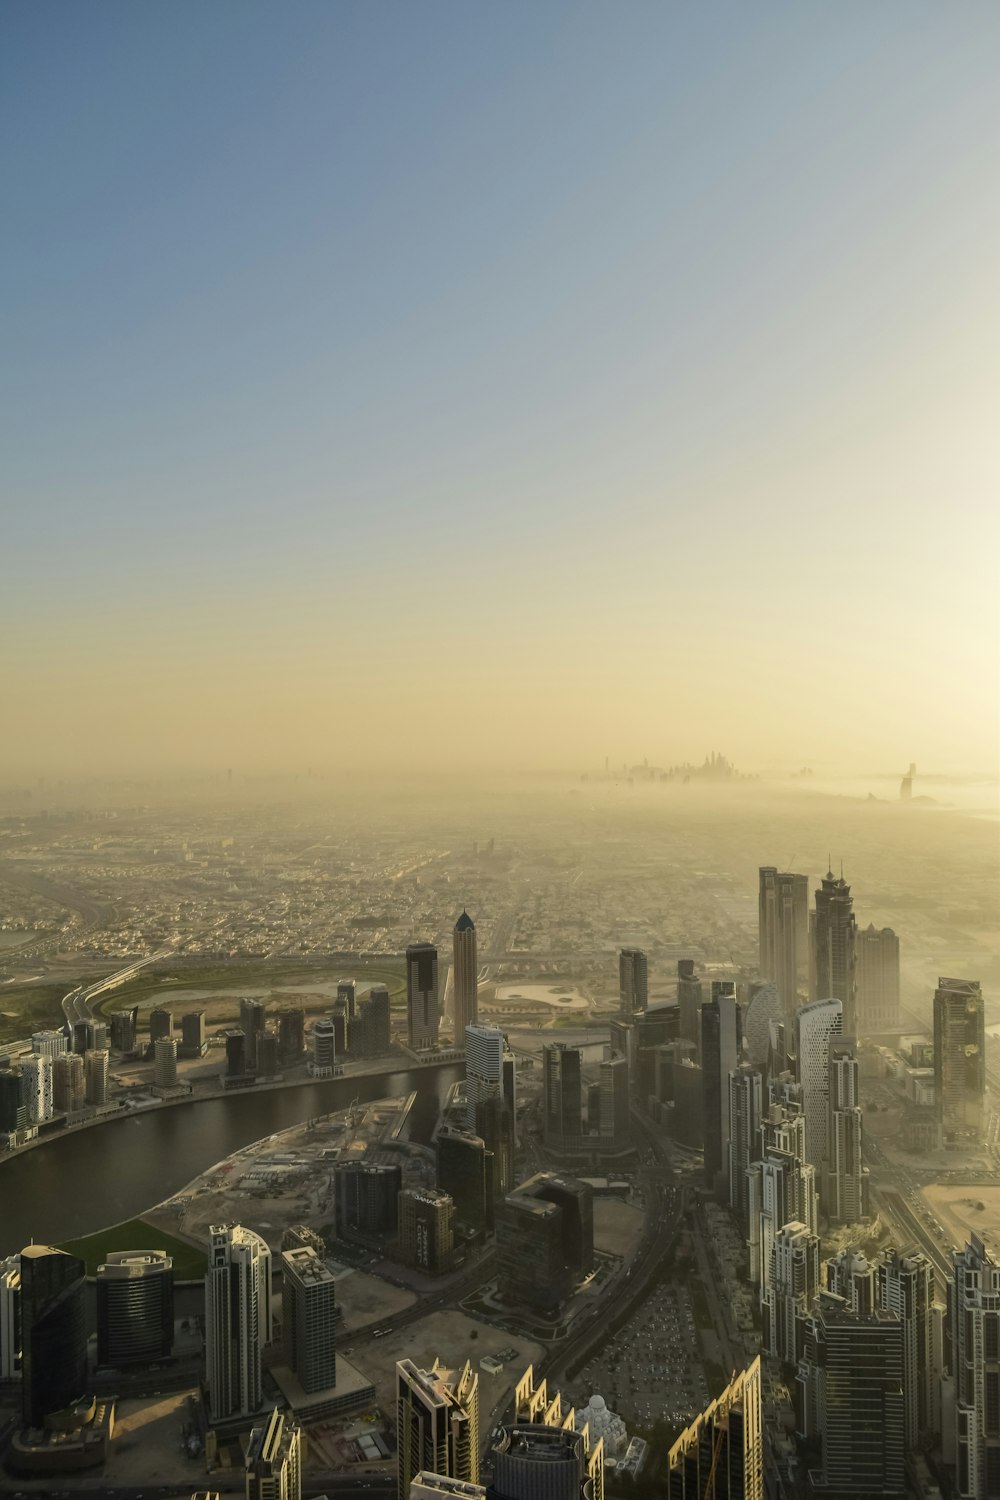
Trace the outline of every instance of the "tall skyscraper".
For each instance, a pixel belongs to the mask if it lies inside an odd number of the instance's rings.
[[[241,1029],[235,1028],[225,1031],[226,1073],[226,1078],[245,1078],[247,1074],[246,1036]]]
[[[543,1046],[543,1136],[546,1144],[557,1150],[564,1149],[566,1142],[572,1141],[574,1146],[582,1138],[583,1130],[582,1116],[583,1105],[582,1056],[580,1050],[563,1043],[554,1043]]]
[[[829,1108],[829,1059],[831,1038],[841,1035],[843,1010],[840,999],[813,1000],[796,1014],[797,1061],[803,1108],[806,1124],[806,1158],[822,1173],[828,1156]]]
[[[20,1255],[13,1255],[0,1262],[0,1382],[11,1382],[20,1377],[21,1365],[20,1269]]]
[[[454,1204],[456,1222],[475,1235],[492,1230],[494,1223],[494,1156],[479,1136],[473,1133],[445,1128],[438,1131],[435,1143],[437,1188],[451,1197]]]
[[[399,1255],[403,1263],[432,1275],[441,1274],[451,1269],[454,1245],[454,1202],[448,1194],[434,1187],[403,1189],[399,1195],[398,1214]]]
[[[812,1000],[837,999],[842,1003],[842,1033],[857,1039],[856,982],[856,924],[850,887],[842,877],[836,878],[830,869],[815,893],[815,909],[811,916],[811,981],[810,996]]]
[[[389,991],[385,985],[374,985],[370,990],[367,997],[361,1000],[352,1034],[352,1050],[360,1056],[372,1057],[379,1056],[389,1051],[391,1044],[391,1019]],[[355,1044],[355,1033],[357,1033],[357,1044]]]
[[[647,955],[641,950],[634,947],[621,950],[619,958],[619,978],[620,1014],[627,1018],[641,1012],[645,1012],[648,1006],[648,976]]]
[[[730,981],[712,981],[712,1000],[701,1007],[701,1051],[704,1098],[704,1165],[706,1182],[713,1187],[728,1166],[729,1116],[729,1074],[737,1068],[742,1044],[741,1015],[734,984]]]
[[[438,1046],[440,1018],[438,988],[438,955],[435,947],[428,943],[410,944],[406,950],[408,1037],[410,1047],[414,1050],[425,1050]]]
[[[149,1012],[149,1038],[151,1047],[158,1040],[164,1037],[173,1036],[173,1026],[172,1011],[162,1007],[156,1007]]]
[[[750,1279],[760,1287],[762,1305],[770,1274],[773,1244],[781,1228],[789,1222],[801,1223],[813,1234],[817,1229],[817,1211],[814,1167],[788,1152],[768,1147],[759,1161],[752,1163],[748,1171],[748,1239]]]
[[[94,1106],[101,1106],[108,1103],[109,1068],[109,1053],[106,1049],[88,1051],[84,1056],[85,1088],[85,1098],[87,1103]]]
[[[154,1045],[154,1083],[157,1088],[168,1088],[176,1086],[178,1080],[177,1067],[177,1040],[171,1036],[158,1039]]]
[[[758,1159],[760,1144],[760,1127],[762,1104],[762,1078],[759,1071],[742,1064],[729,1075],[730,1129],[727,1147],[729,1198],[730,1206],[746,1224],[749,1202],[748,1170],[752,1161]]]
[[[558,1390],[548,1390],[546,1381],[535,1382],[533,1367],[529,1366],[515,1388],[514,1408],[515,1426],[500,1438],[492,1453],[496,1500],[588,1500],[604,1500],[604,1445],[602,1437],[592,1432],[588,1423],[579,1424],[574,1408],[565,1406]],[[535,1446],[530,1439],[543,1434],[581,1438],[582,1448],[570,1441],[553,1447],[543,1442]]]
[[[860,1034],[865,1037],[885,1031],[895,1031],[900,1023],[900,956],[899,939],[891,928],[877,929],[871,923],[866,929],[858,931],[856,939],[857,1023]]]
[[[868,1216],[868,1169],[864,1166],[862,1154],[863,1134],[859,1066],[853,1039],[832,1036],[829,1045],[829,1086],[828,1160],[824,1183],[826,1213],[834,1224],[854,1224]]]
[[[964,1250],[953,1252],[953,1274],[948,1285],[948,1324],[950,1332],[950,1368],[955,1387],[957,1447],[956,1494],[964,1500],[992,1500],[1000,1494],[1000,1284],[1000,1271],[979,1237],[972,1234]]]
[[[692,1043],[697,1051],[701,1043],[701,1009],[703,1001],[703,991],[701,979],[696,976],[694,960],[682,959],[677,962],[677,992],[679,1037]]]
[[[398,1223],[398,1199],[402,1184],[402,1169],[396,1164],[369,1164],[356,1160],[337,1163],[334,1169],[334,1186],[336,1229],[338,1236],[356,1232],[364,1236],[378,1236],[395,1234]]]
[[[300,1007],[282,1009],[278,1014],[279,1058],[284,1065],[291,1065],[301,1061],[305,1051],[305,1010]]]
[[[762,979],[775,983],[780,1005],[786,1018],[790,1020],[807,991],[809,975],[808,912],[808,875],[780,872],[774,867],[762,867],[759,871],[759,966]]]
[[[919,1251],[903,1252],[892,1247],[883,1252],[877,1268],[878,1306],[900,1318],[903,1332],[903,1386],[905,1417],[905,1439],[908,1449],[916,1448],[922,1436],[936,1433],[936,1417],[934,1347],[934,1269],[927,1257]]]
[[[332,1076],[337,1059],[336,1033],[333,1019],[329,1017],[319,1017],[313,1024],[311,1035],[312,1053],[311,1065],[313,1074],[318,1077]]]
[[[212,1421],[255,1414],[261,1404],[261,1353],[271,1339],[271,1258],[268,1246],[260,1236],[240,1225],[210,1227],[209,1259],[205,1282],[205,1340],[209,1414]]]
[[[933,1003],[935,1101],[939,1129],[943,1143],[957,1143],[981,1136],[986,1082],[984,1003],[980,983],[973,981],[940,977]]]
[[[770,1272],[762,1302],[765,1314],[762,1344],[771,1356],[787,1363],[797,1364],[804,1348],[805,1322],[820,1292],[820,1239],[804,1224],[793,1221],[779,1229],[772,1246]]]
[[[195,1010],[185,1014],[181,1019],[181,1041],[179,1045],[179,1055],[189,1059],[202,1057],[207,1049],[205,1022],[206,1012],[202,1010]]]
[[[599,1114],[597,1129],[603,1148],[609,1151],[619,1151],[628,1148],[631,1140],[631,1128],[629,1078],[629,1066],[626,1057],[612,1053],[608,1053],[599,1065]]]
[[[410,1482],[422,1470],[475,1484],[479,1482],[479,1401],[478,1376],[467,1362],[455,1380],[435,1361],[430,1371],[422,1370],[407,1358],[396,1364],[397,1405],[397,1500],[408,1500]]]
[[[52,1069],[53,1089],[53,1103],[55,1109],[71,1114],[83,1108],[85,1104],[85,1077],[83,1056],[73,1053],[66,1053],[54,1056]]]
[[[760,1360],[757,1356],[745,1370],[736,1375],[718,1398],[682,1432],[669,1451],[667,1481],[669,1500],[764,1500],[764,1468]]]
[[[28,1123],[28,1112],[26,1080],[20,1071],[4,1067],[0,1071],[0,1131],[12,1134],[25,1130]]]
[[[262,1424],[252,1428],[246,1456],[245,1473],[245,1500],[301,1500],[301,1430],[289,1413],[272,1410]]]
[[[504,1301],[551,1310],[563,1305],[582,1276],[593,1268],[593,1214],[591,1189],[586,1184],[552,1173],[538,1173],[511,1193],[497,1206],[497,1257],[500,1292]]]
[[[265,1000],[255,997],[241,997],[239,1009],[239,1025],[246,1039],[246,1063],[248,1072],[257,1072],[259,1065],[259,1048],[260,1038],[266,1029],[267,1015]]]
[[[170,1357],[174,1333],[174,1294],[172,1260],[163,1250],[109,1252],[105,1263],[99,1266],[96,1281],[97,1309],[97,1358],[99,1366],[121,1368],[158,1362]]]
[[[355,1018],[357,1011],[357,987],[356,982],[352,977],[338,982],[337,989],[337,1003],[343,1006],[349,1021]]]
[[[138,1007],[134,1006],[125,1010],[112,1013],[110,1020],[110,1044],[112,1050],[124,1055],[130,1055],[136,1050],[138,1029]]]
[[[473,922],[464,908],[455,925],[453,933],[453,980],[454,1032],[456,1044],[460,1046],[467,1027],[478,1025],[478,967],[476,930]]]
[[[825,1290],[840,1298],[852,1312],[867,1316],[879,1306],[877,1291],[875,1266],[858,1247],[847,1246],[825,1262],[824,1268]]]
[[[284,1339],[287,1362],[305,1392],[311,1394],[336,1385],[336,1349],[335,1330],[336,1308],[335,1279],[331,1270],[312,1247],[302,1247],[282,1251],[281,1259],[283,1278],[282,1306]]]
[[[501,1097],[503,1089],[503,1059],[507,1050],[505,1036],[501,1028],[484,1025],[468,1025],[461,1037],[455,1037],[464,1044],[466,1057],[466,1116],[469,1127],[475,1129],[477,1105],[488,1097]]]
[[[85,1394],[87,1373],[87,1327],[85,1297],[85,1262],[52,1247],[32,1244],[22,1250],[20,1258],[20,1314],[22,1361],[22,1416],[25,1427],[41,1428],[46,1417],[76,1403]]]

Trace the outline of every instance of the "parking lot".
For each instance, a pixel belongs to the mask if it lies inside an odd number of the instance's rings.
[[[574,1399],[582,1405],[592,1393],[598,1393],[627,1424],[648,1427],[661,1420],[682,1426],[707,1405],[709,1398],[692,1304],[687,1289],[681,1286],[659,1286],[632,1319],[578,1373],[573,1382]]]

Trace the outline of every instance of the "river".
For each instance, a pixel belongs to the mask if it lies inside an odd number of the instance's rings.
[[[357,1097],[363,1102],[383,1097],[418,1094],[407,1125],[410,1139],[428,1141],[438,1114],[439,1101],[453,1082],[464,1076],[463,1065],[453,1063],[439,1067],[361,1075],[260,1092],[250,1091],[132,1114],[46,1140],[44,1144],[0,1162],[0,1259],[31,1243],[59,1243],[140,1215],[167,1198],[205,1170],[247,1144],[316,1116],[345,1108]]]

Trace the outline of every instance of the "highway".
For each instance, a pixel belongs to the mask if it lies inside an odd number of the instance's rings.
[[[176,951],[172,948],[166,948],[90,985],[78,987],[65,996],[61,1003],[70,1031],[76,1021],[93,1020],[93,1013],[90,1007],[91,1000],[127,982],[144,969],[172,955]]]

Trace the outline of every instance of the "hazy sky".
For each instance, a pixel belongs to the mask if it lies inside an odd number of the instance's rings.
[[[1000,11],[998,3],[626,3],[172,0],[167,4],[8,0],[0,10],[0,97],[3,524],[0,611],[4,770],[413,761],[591,765],[605,756],[675,760],[720,747],[743,764],[826,762],[993,766],[998,744],[1000,433]]]

